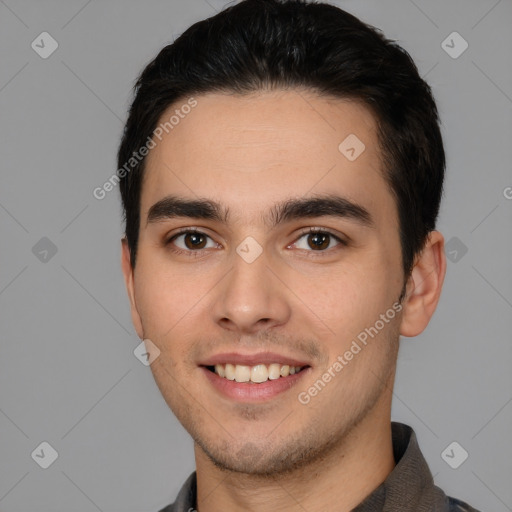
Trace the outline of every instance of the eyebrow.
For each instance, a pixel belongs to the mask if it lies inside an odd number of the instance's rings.
[[[274,205],[263,218],[264,223],[271,228],[280,224],[294,220],[327,216],[346,219],[354,221],[362,226],[371,228],[375,227],[375,223],[369,211],[363,206],[338,195],[328,194],[306,198],[289,199]],[[170,195],[160,200],[151,206],[148,212],[146,225],[173,218],[184,217],[194,219],[200,219],[211,220],[227,224],[230,216],[230,210],[217,202],[207,199],[191,199]]]

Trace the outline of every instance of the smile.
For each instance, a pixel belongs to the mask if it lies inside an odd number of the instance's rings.
[[[312,366],[292,366],[278,363],[247,365],[241,365],[229,363],[223,364],[200,366],[200,369],[213,389],[223,397],[235,402],[250,403],[261,403],[275,398],[279,395],[289,391],[308,375],[312,370]]]
[[[276,380],[287,377],[291,375],[297,374],[307,366],[292,366],[278,363],[264,364],[258,364],[251,366],[226,363],[227,364],[217,364],[214,366],[206,366],[209,370],[215,373],[221,378],[240,383],[244,383],[248,382],[252,383],[259,384],[272,380]]]

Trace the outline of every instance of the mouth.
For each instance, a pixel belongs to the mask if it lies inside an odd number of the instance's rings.
[[[223,398],[232,401],[247,403],[263,402],[274,398],[288,391],[313,370],[306,362],[270,353],[253,354],[249,356],[233,353],[228,354],[220,354],[200,364],[199,368],[215,392]]]
[[[223,379],[240,383],[260,384],[268,382],[287,378],[292,375],[298,374],[310,366],[306,365],[302,366],[293,366],[286,364],[276,363],[266,364],[260,363],[253,366],[237,364],[227,363],[205,366],[206,369]]]

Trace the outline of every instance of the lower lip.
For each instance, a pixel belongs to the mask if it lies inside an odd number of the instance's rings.
[[[211,384],[223,395],[233,400],[244,402],[261,402],[272,398],[290,389],[298,383],[312,367],[308,367],[295,374],[273,380],[268,380],[262,383],[253,383],[247,382],[241,383],[224,378],[209,370],[205,367],[201,367],[201,369]]]

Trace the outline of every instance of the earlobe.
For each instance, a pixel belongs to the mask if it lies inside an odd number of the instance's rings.
[[[426,328],[438,304],[444,280],[446,269],[446,259],[444,249],[444,237],[439,231],[431,231],[423,250],[418,256],[407,283],[407,292],[403,304],[403,313],[400,328],[400,335],[408,337],[417,336]]]
[[[128,243],[126,237],[121,238],[121,264],[126,288],[130,303],[132,322],[139,338],[143,340],[143,332],[141,319],[136,306],[134,284],[134,272],[131,265],[131,258]]]

